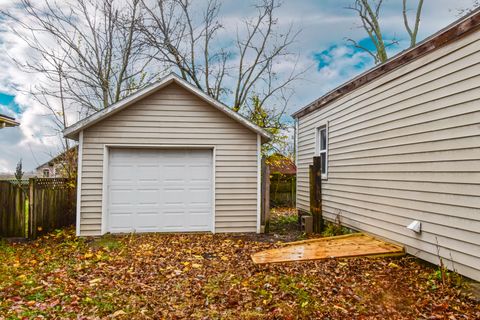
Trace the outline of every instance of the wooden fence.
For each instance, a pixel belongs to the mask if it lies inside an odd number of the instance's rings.
[[[295,207],[296,191],[296,175],[286,175],[279,173],[272,173],[270,180],[270,202],[272,207]]]
[[[58,228],[74,224],[75,222],[75,212],[76,192],[75,183],[70,180],[61,178],[32,178],[20,182],[13,180],[0,181],[0,237],[14,237],[34,239],[40,235]]]
[[[28,181],[23,180],[19,182],[15,181],[0,181],[0,237],[25,237],[27,230],[26,225],[28,213],[28,206],[27,193],[22,190],[28,190]]]

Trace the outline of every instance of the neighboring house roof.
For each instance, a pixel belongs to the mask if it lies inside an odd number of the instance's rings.
[[[271,174],[272,173],[280,173],[286,175],[295,175],[297,170],[295,163],[289,158],[283,155],[276,153],[272,155],[267,159]]]
[[[191,84],[174,73],[171,73],[164,77],[157,82],[150,85],[144,88],[114,104],[80,121],[64,130],[64,136],[73,139],[77,139],[79,132],[112,115],[160,89],[172,83],[175,83],[187,90],[225,114],[231,118],[239,122],[251,130],[261,135],[264,139],[269,140],[273,137],[268,132],[251,122],[227,106],[215,99],[211,97],[201,90]]]
[[[12,127],[20,125],[20,123],[16,121],[15,120],[14,118],[7,116],[3,114],[0,114],[0,128],[8,127]]]
[[[66,152],[77,152],[78,146],[74,146],[52,158],[46,162],[36,167],[36,170],[38,170],[45,166],[52,166],[60,160],[63,160],[63,158]]]
[[[292,117],[299,118],[321,108],[326,105],[348,93],[376,79],[393,70],[442,47],[449,43],[480,29],[480,9],[476,9],[471,13],[461,18],[455,22],[419,43],[414,47],[401,52],[384,63],[377,66],[363,73],[329,92],[298,111],[292,114]]]

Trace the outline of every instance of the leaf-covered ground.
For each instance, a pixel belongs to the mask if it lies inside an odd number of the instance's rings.
[[[151,234],[109,237],[93,240],[75,238],[72,228],[47,235],[33,242],[0,245],[0,319],[63,318],[95,319],[100,318],[137,319],[286,319],[417,319],[480,319],[480,306],[464,295],[452,281],[442,286],[438,272],[410,257],[399,259],[370,259],[366,258],[259,266],[253,265],[249,256],[254,252],[276,246],[263,237],[201,234],[179,235]]]

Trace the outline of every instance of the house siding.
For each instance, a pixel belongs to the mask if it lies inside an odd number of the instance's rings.
[[[81,201],[80,236],[101,235],[104,145],[109,144],[166,145],[204,145],[215,146],[215,232],[255,232],[257,223],[257,134],[176,84],[171,84],[121,111],[84,130],[83,137],[83,148]]]
[[[316,126],[328,120],[329,128],[328,180],[323,180],[322,193],[323,215],[332,221],[338,213],[345,225],[377,235],[405,245],[407,252],[438,265],[440,256],[447,267],[480,281],[480,37],[477,31],[407,64],[353,91],[333,102],[298,119],[298,168],[297,205],[300,210],[309,211],[309,187],[308,168],[315,153]],[[418,236],[405,227],[413,220],[421,220],[423,232]]]

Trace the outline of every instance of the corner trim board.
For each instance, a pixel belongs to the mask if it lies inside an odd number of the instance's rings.
[[[261,195],[261,143],[261,137],[258,133],[257,136],[257,224],[256,228],[257,233],[261,233],[261,200],[262,202]]]
[[[107,210],[108,204],[108,173],[109,147],[108,145],[104,145],[103,160],[102,191],[102,198],[101,231],[101,235],[103,235],[107,232],[108,218]]]
[[[216,147],[212,145],[212,197],[212,233],[215,234],[216,232],[216,204],[215,199],[216,201]]]
[[[77,192],[76,215],[76,236],[80,236],[81,228],[81,203],[82,177],[83,155],[83,130],[79,132],[78,158],[77,169]]]

